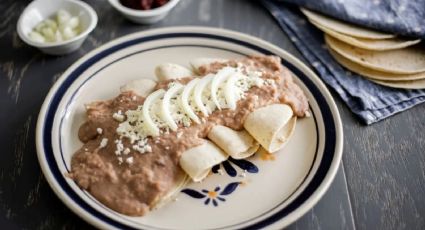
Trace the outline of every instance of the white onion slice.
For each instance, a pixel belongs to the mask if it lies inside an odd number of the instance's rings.
[[[184,112],[194,121],[199,124],[200,122],[200,121],[198,117],[194,112],[189,104],[189,96],[190,96],[193,89],[199,80],[200,79],[196,78],[192,80],[185,86],[185,87],[181,95],[181,99],[180,101]]]
[[[153,136],[158,136],[159,134],[159,129],[153,121],[150,115],[150,108],[152,104],[153,103],[157,100],[161,98],[165,93],[165,89],[159,89],[148,96],[145,100],[143,106],[142,115],[143,113],[143,119],[145,126],[149,133]]]
[[[183,89],[183,85],[179,84],[175,84],[175,85],[168,89],[166,93],[164,95],[162,102],[162,111],[161,109],[162,114],[162,118],[170,128],[171,130],[175,131],[179,128],[178,127],[176,123],[173,118],[169,108],[170,108],[170,99],[182,89]]]
[[[222,82],[226,80],[226,78],[230,76],[230,74],[234,73],[234,69],[229,67],[226,67],[217,72],[216,76],[214,78],[211,83],[211,98],[219,110],[221,110],[221,108],[217,97],[217,93],[219,86]]]
[[[216,75],[210,74],[207,75],[199,80],[195,87],[195,89],[193,95],[195,104],[199,110],[203,113],[204,116],[208,116],[208,111],[202,100],[202,95],[205,88],[210,82],[214,77]]]
[[[228,107],[233,110],[236,109],[236,103],[237,99],[235,97],[236,93],[235,84],[241,77],[241,74],[239,73],[235,73],[237,74],[232,74],[227,81],[225,85],[224,92],[225,97],[226,101]]]

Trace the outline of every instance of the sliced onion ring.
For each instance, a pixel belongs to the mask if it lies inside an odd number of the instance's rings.
[[[236,104],[237,100],[235,97],[236,93],[235,86],[236,82],[243,76],[241,73],[235,73],[237,74],[232,74],[227,81],[225,85],[224,92],[225,97],[226,101],[228,107],[233,110],[236,109]]]
[[[195,88],[193,96],[194,97],[194,101],[198,109],[202,112],[204,116],[208,116],[208,111],[205,105],[202,100],[202,95],[205,88],[211,81],[214,77],[214,75],[213,74],[209,74],[199,80],[195,87]]]
[[[180,102],[184,112],[194,121],[199,124],[200,122],[199,118],[194,112],[189,104],[189,96],[190,96],[193,89],[199,80],[200,79],[196,78],[192,80],[185,86],[183,91],[181,95],[181,99]]]
[[[153,103],[157,100],[161,98],[165,93],[165,89],[159,89],[148,96],[145,100],[143,106],[142,114],[143,116],[143,120],[146,128],[152,136],[157,136],[160,134],[159,129],[153,121],[150,115],[150,108],[152,104]]]
[[[217,72],[216,76],[214,78],[211,83],[211,98],[219,110],[221,110],[221,109],[217,96],[217,92],[220,84],[226,80],[233,72],[234,74],[234,69],[229,67],[226,67]]]
[[[169,108],[170,108],[170,99],[181,90],[185,87],[184,86],[178,83],[176,84],[167,90],[167,91],[164,95],[162,102],[161,108],[161,112],[162,118],[170,128],[171,130],[175,131],[179,128],[178,127],[176,123],[173,118]]]

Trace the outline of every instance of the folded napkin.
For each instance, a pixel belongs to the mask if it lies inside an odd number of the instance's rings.
[[[279,0],[282,2],[286,2],[293,3],[300,6],[317,11],[340,20],[377,30],[394,34],[402,35],[425,39],[425,0],[314,0]]]
[[[291,40],[324,81],[339,94],[342,99],[347,105],[361,120],[367,124],[371,124],[381,120],[394,114],[405,110],[425,101],[425,90],[406,90],[390,88],[378,85],[356,74],[345,69],[334,60],[328,51],[323,38],[323,33],[310,24],[301,13],[298,8],[293,5],[272,0],[262,0],[263,5],[267,8],[290,38]],[[339,2],[344,2],[344,0],[336,0]],[[294,1],[297,3],[305,1]],[[317,0],[315,2],[325,2]],[[359,0],[357,2],[364,2]],[[328,0],[327,2],[334,0]]]

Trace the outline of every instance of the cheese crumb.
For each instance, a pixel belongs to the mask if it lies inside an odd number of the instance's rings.
[[[118,159],[119,164],[122,164],[123,162],[123,158],[121,157],[116,158]]]
[[[113,118],[117,121],[120,122],[124,121],[124,116],[121,111],[120,109],[119,111],[113,114]]]
[[[126,163],[128,164],[132,164],[133,162],[133,157],[130,157],[126,159]]]
[[[97,128],[96,130],[99,135],[101,135],[103,133],[103,129],[101,128]]]
[[[182,138],[180,137],[184,134],[181,132],[177,132],[176,137],[178,138]]]
[[[108,139],[107,138],[103,138],[100,143],[100,146],[98,147],[102,148],[106,147],[108,142]]]
[[[121,155],[122,151],[123,153],[124,147],[124,146],[121,140],[115,140],[116,145],[116,149],[115,154],[117,155]]]
[[[123,151],[124,155],[128,155],[131,151],[129,148],[125,148],[124,153]]]
[[[270,85],[274,87],[276,86],[276,84],[274,80],[272,79],[266,79],[265,82],[266,85]]]
[[[133,145],[132,148],[140,153],[145,154],[143,153],[149,152],[153,151],[152,150],[151,146],[147,143],[147,139],[143,139],[139,141],[138,140],[137,144]]]

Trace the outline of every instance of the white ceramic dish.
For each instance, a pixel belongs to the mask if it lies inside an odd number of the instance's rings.
[[[180,0],[171,0],[163,6],[149,10],[137,10],[126,7],[121,4],[119,0],[108,0],[111,5],[125,17],[130,20],[136,23],[145,24],[152,24],[157,22],[161,20],[169,13],[171,9],[175,7]]]
[[[17,24],[17,31],[20,38],[29,45],[35,47],[48,54],[57,55],[63,55],[77,50],[83,43],[89,34],[96,27],[98,19],[96,12],[87,4],[81,1],[75,0],[35,0],[28,5],[23,12],[20,17]],[[46,19],[56,14],[59,9],[63,9],[75,16],[79,16],[82,32],[72,39],[60,42],[52,43],[42,43],[31,40],[28,35],[37,24]]]
[[[338,111],[330,94],[316,75],[302,63],[284,50],[262,40],[240,33],[219,29],[196,27],[171,27],[132,34],[113,41],[89,53],[70,67],[51,89],[43,105],[38,118],[36,143],[40,165],[52,189],[67,206],[84,219],[99,228],[162,229],[210,229],[263,228],[278,229],[288,225],[300,217],[315,205],[329,187],[338,169],[342,153],[342,128]],[[235,58],[257,53],[278,55],[283,59],[282,63],[294,73],[296,81],[308,96],[312,117],[299,119],[295,132],[285,148],[272,156],[255,156],[245,161],[223,163],[220,167],[226,169],[224,175],[214,174],[201,183],[191,184],[179,195],[178,200],[150,213],[143,217],[129,217],[115,212],[100,203],[64,175],[70,170],[70,160],[75,150],[81,146],[77,136],[78,128],[85,119],[83,103],[115,97],[119,92],[119,87],[128,81],[142,77],[153,77],[154,66],[166,62],[188,65],[189,60],[199,57]],[[218,189],[219,198],[211,199],[205,192]],[[246,177],[240,177],[244,169],[248,171]]]

